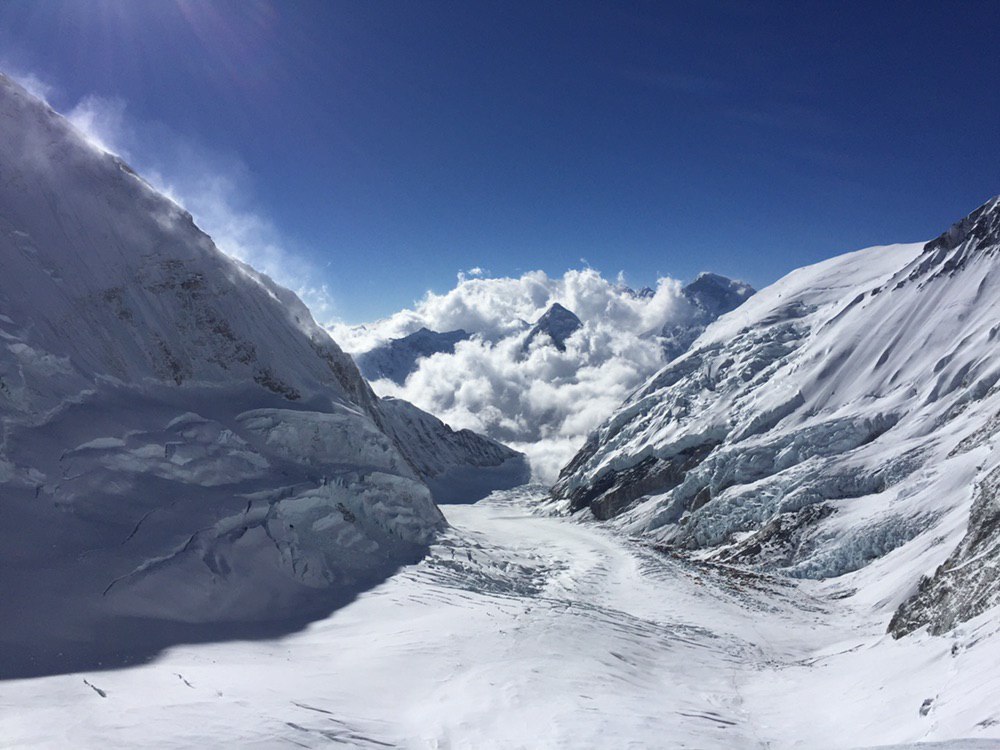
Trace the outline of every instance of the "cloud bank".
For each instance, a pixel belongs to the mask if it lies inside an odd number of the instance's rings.
[[[457,344],[453,354],[436,354],[423,360],[402,386],[385,379],[372,383],[378,393],[407,399],[457,428],[468,428],[498,439],[529,455],[536,480],[550,482],[586,439],[586,435],[610,415],[626,396],[665,363],[662,347],[655,334],[667,323],[685,324],[694,313],[677,280],[661,277],[652,293],[640,297],[625,286],[622,279],[610,280],[589,267],[554,278],[536,270],[515,278],[487,278],[460,273],[455,288],[444,294],[428,293],[416,306],[365,326],[334,325],[330,332],[347,351],[362,352],[425,327],[439,332],[462,328],[475,336]],[[564,353],[540,339],[524,350],[529,327],[556,301],[576,314],[584,326],[569,338]]]

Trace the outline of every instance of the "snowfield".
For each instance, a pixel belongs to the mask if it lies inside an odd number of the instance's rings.
[[[129,668],[0,682],[0,734],[6,746],[111,748],[270,747],[541,748],[853,748],[948,740],[925,748],[1000,748],[1000,639],[993,637],[1000,624],[987,618],[971,622],[946,638],[917,635],[895,642],[869,613],[845,603],[832,585],[759,576],[718,565],[698,565],[612,534],[599,526],[530,514],[542,488],[496,494],[476,505],[444,506],[451,527],[425,558],[304,631],[283,638],[174,647],[151,663]]]

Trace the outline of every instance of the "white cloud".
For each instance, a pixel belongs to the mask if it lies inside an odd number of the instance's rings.
[[[629,292],[620,281],[611,282],[590,267],[555,278],[536,270],[515,278],[470,278],[462,273],[455,288],[444,294],[429,293],[413,308],[365,326],[333,326],[334,337],[349,351],[362,351],[425,327],[441,332],[461,328],[477,336],[457,344],[454,354],[440,354],[424,359],[402,387],[384,379],[373,384],[379,393],[404,398],[431,412],[457,428],[467,428],[492,436],[528,454],[537,479],[550,482],[585,440],[587,434],[607,418],[626,396],[664,363],[661,345],[652,334],[669,322],[686,322],[693,312],[676,280],[661,278],[652,297],[639,298]],[[523,351],[527,328],[555,301],[576,313],[584,327],[568,339],[565,353],[541,342]]]

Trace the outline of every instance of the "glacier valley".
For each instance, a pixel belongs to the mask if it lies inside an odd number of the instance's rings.
[[[0,734],[15,745],[106,747],[406,747],[509,748],[513,747],[836,748],[884,747],[978,749],[997,747],[996,669],[1000,646],[996,617],[981,616],[943,638],[922,634],[894,641],[866,607],[844,604],[830,584],[789,581],[663,555],[645,542],[629,541],[595,524],[577,524],[533,513],[543,487],[498,494],[475,505],[444,506],[451,527],[435,541],[426,557],[331,615],[286,638],[174,647],[157,660],[131,668],[0,682]]]
[[[457,290],[367,328],[332,329],[351,345],[343,350],[294,294],[218,250],[182,207],[155,191],[119,157],[95,148],[44,102],[0,75],[0,652],[0,747],[807,748],[1000,748],[1000,458],[994,449],[1000,419],[1000,199],[992,199],[928,243],[869,248],[801,269],[760,291],[713,274],[636,291],[581,270],[562,278],[464,279]],[[510,305],[485,318],[462,299],[497,291]]]

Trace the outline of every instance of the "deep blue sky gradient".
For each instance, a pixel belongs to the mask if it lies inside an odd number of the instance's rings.
[[[866,245],[929,238],[1000,190],[1000,3],[996,2],[601,2],[247,2],[64,0],[0,1],[0,59],[53,83],[52,104],[65,111],[87,94],[121,98],[137,122],[152,123],[246,165],[243,193],[322,274],[346,320],[369,319],[405,306],[428,289],[447,290],[460,269],[480,266],[499,276],[539,268],[556,275],[585,261],[611,276],[621,270],[639,287],[663,273],[688,280],[701,270],[714,270],[763,286],[795,267]],[[150,128],[149,155],[157,150],[156,128]]]

